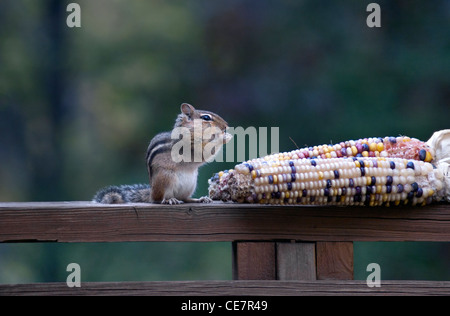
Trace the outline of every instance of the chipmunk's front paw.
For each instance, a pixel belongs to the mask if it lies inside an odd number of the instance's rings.
[[[184,202],[182,201],[181,201],[175,198],[170,198],[168,199],[163,199],[161,202],[161,204],[168,204],[170,205],[181,204]]]
[[[199,198],[199,202],[202,203],[212,203],[213,201],[212,199],[206,196],[202,196],[204,197]]]

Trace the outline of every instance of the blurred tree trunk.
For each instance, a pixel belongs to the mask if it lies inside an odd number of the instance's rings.
[[[44,6],[43,27],[44,37],[46,41],[42,47],[37,47],[36,52],[38,54],[37,58],[41,63],[39,76],[42,80],[41,86],[43,90],[43,94],[48,120],[48,125],[41,137],[49,137],[46,141],[45,151],[32,159],[34,174],[32,178],[31,193],[32,200],[60,200],[63,195],[63,188],[64,186],[62,174],[63,154],[62,156],[63,142],[63,130],[65,118],[65,112],[63,98],[66,80],[65,61],[66,51],[64,33],[66,13],[65,1],[57,0],[47,0]]]
[[[32,187],[32,198],[40,200],[59,200],[64,199],[63,163],[64,133],[64,127],[66,119],[66,112],[64,104],[64,93],[67,80],[67,73],[65,59],[67,55],[67,47],[65,37],[66,1],[56,0],[47,0],[43,12],[47,12],[47,17],[43,16],[44,22],[43,26],[48,45],[39,51],[39,58],[43,63],[40,76],[43,80],[42,85],[44,91],[43,96],[48,107],[47,109],[49,125],[43,136],[48,137],[48,152],[39,155],[39,159],[45,159],[45,161],[36,161],[39,165],[35,165],[33,169],[35,172]],[[44,244],[41,250],[45,265],[39,266],[39,274],[44,282],[57,280],[65,266],[61,263],[61,259],[56,250],[55,245]]]

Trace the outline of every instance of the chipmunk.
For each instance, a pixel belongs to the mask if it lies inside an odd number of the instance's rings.
[[[110,186],[98,191],[94,197],[93,202],[112,204],[142,202],[146,203],[179,204],[185,202],[208,203],[213,202],[210,198],[205,196],[197,199],[191,197],[196,187],[199,167],[212,160],[222,146],[232,138],[230,134],[226,132],[228,125],[226,121],[217,114],[207,111],[195,109],[191,104],[183,103],[181,107],[181,111],[176,120],[172,131],[158,134],[152,139],[147,149],[146,160],[149,177],[149,184],[124,185],[120,186]]]

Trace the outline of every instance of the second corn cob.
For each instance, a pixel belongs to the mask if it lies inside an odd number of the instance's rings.
[[[327,158],[356,157],[385,157],[411,159],[428,162],[432,162],[434,157],[434,150],[424,142],[417,139],[406,136],[400,136],[398,137],[374,137],[342,142],[332,145],[323,145],[307,147],[302,148],[288,152],[282,153],[278,153],[255,159],[251,161],[278,159]]]

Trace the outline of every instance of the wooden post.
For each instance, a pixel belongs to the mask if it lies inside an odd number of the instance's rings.
[[[293,242],[289,243],[285,242],[279,242],[277,245],[277,280],[316,280],[316,264],[315,243]]]
[[[353,242],[316,242],[317,264],[317,279],[320,280],[332,279],[339,280],[353,280]]]
[[[353,242],[347,242],[233,242],[233,279],[238,280],[328,280],[353,280]]]
[[[275,260],[276,262],[275,246],[275,242],[233,242],[233,279],[242,280],[276,280],[276,271]]]
[[[233,279],[242,280],[316,280],[316,274],[315,243],[277,242],[233,242]]]

